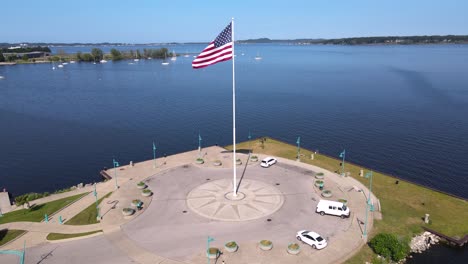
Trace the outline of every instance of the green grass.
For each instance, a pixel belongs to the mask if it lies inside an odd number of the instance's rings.
[[[71,238],[85,236],[93,234],[100,232],[102,232],[102,230],[96,230],[98,231],[94,231],[83,233],[71,234],[67,234],[51,233],[45,238],[48,240],[58,240]]]
[[[26,232],[27,231],[21,230],[13,230],[3,229],[5,230],[0,230],[0,246],[4,245],[5,244],[19,236]]]
[[[97,218],[97,214],[95,202],[65,223],[67,225],[85,225],[94,224],[98,223]],[[98,200],[98,204],[99,204],[103,201],[102,200],[108,197],[113,193],[111,192],[110,192]]]
[[[43,204],[35,206],[29,209],[23,209],[7,213],[0,217],[0,224],[23,221],[30,222],[41,222],[44,218],[44,214],[51,215],[66,206],[70,204],[84,196],[89,193],[84,193],[76,195],[67,197],[57,200],[53,201]]]
[[[430,214],[431,223],[425,226],[451,236],[463,237],[468,231],[468,205],[467,201],[460,199],[401,180],[399,180],[399,184],[395,184],[396,178],[380,173],[374,172],[373,179],[372,191],[381,201],[383,219],[374,221],[374,228],[370,234],[369,239],[378,233],[384,232],[391,233],[403,238],[409,238],[423,231],[422,227],[424,224],[422,219],[426,213]],[[241,143],[237,145],[237,149],[248,149],[250,144],[254,153],[261,153],[295,160],[298,147],[268,138],[262,146],[259,139]],[[340,160],[320,154],[314,154],[314,160],[310,160],[311,151],[301,148],[301,162],[312,164],[333,172],[340,172]],[[374,255],[369,246],[364,246],[360,252],[347,262],[352,263],[363,263],[367,261],[371,262]],[[345,162],[345,171],[350,172],[352,177],[368,186],[370,180],[359,176],[360,169],[369,170],[364,167]],[[229,145],[226,149],[233,149]]]

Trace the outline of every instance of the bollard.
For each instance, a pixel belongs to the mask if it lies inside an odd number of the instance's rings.
[[[365,170],[361,169],[360,170],[359,176],[362,177],[364,176],[364,171]]]
[[[427,224],[429,223],[429,217],[430,215],[429,214],[425,214],[424,222]]]
[[[309,159],[314,160],[314,154],[312,152],[311,157],[311,158]]]

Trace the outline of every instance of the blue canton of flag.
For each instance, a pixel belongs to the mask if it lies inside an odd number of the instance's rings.
[[[233,56],[233,50],[232,29],[232,25],[230,22],[227,27],[223,31],[194,59],[192,63],[192,67],[196,69],[203,68],[215,64],[219,62],[230,60]]]
[[[231,22],[216,38],[214,41],[214,44],[215,48],[221,47],[222,46],[228,43],[232,42],[232,40],[231,35],[232,37],[231,28]]]

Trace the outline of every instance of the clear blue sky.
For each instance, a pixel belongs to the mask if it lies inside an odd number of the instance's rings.
[[[0,28],[0,42],[123,42],[130,43],[211,41],[226,25],[233,16],[236,22],[235,39],[242,39],[266,37],[274,39],[317,38],[334,38],[362,36],[468,34],[468,0],[291,0],[287,1],[265,0],[198,1],[192,0],[137,0],[133,1],[119,0],[27,0],[18,1],[6,0],[1,3]]]

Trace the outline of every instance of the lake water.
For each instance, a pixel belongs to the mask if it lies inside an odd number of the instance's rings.
[[[236,45],[237,117],[237,136],[239,141],[247,140],[249,129],[254,137],[267,135],[294,144],[297,136],[301,136],[301,146],[336,157],[345,147],[347,160],[437,189],[468,198],[468,58],[468,45],[386,46],[298,46],[258,45]],[[152,158],[152,141],[156,142],[158,156],[196,149],[199,130],[203,139],[203,146],[232,144],[232,105],[231,62],[226,62],[200,70],[191,69],[191,58],[180,57],[168,66],[162,66],[160,60],[142,60],[133,64],[129,61],[111,62],[104,64],[76,63],[54,70],[50,64],[0,66],[0,75],[5,77],[0,83],[0,187],[4,187],[15,195],[31,191],[42,192],[99,180],[98,171],[104,167],[111,167],[113,157],[123,164]],[[167,47],[179,54],[200,52],[206,45],[175,45]],[[65,47],[66,52],[89,52],[91,47]],[[253,60],[256,55],[263,56],[262,60]],[[105,52],[112,47],[104,47]]]

